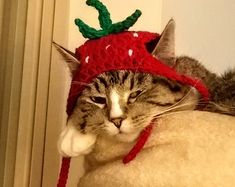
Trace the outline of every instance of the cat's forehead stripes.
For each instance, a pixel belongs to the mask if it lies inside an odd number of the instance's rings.
[[[101,92],[100,87],[98,83],[96,82],[94,82],[94,85],[96,89],[100,94]]]
[[[134,87],[135,81],[133,76],[132,75],[130,82],[130,89],[131,91]]]
[[[101,82],[99,83],[103,84],[103,85],[106,89],[108,87],[108,83],[106,79],[103,77],[100,76],[96,78]]]
[[[90,93],[94,94],[96,93],[100,95],[107,95],[107,93],[110,93],[110,88],[119,87],[123,88],[121,92],[125,92],[134,91],[135,89],[136,88],[145,87],[149,84],[151,84],[150,80],[149,82],[151,76],[147,74],[128,71],[110,71],[112,72],[107,72],[103,74],[102,74],[95,79],[92,84],[89,85],[90,89],[91,87]]]
[[[142,73],[138,73],[126,71],[115,71],[113,72],[107,72],[101,75],[94,80],[92,84],[89,85],[91,94],[97,94],[101,96],[106,96],[108,100],[108,98],[111,92],[112,91],[110,90],[115,88],[118,92],[116,93],[122,93],[122,94],[118,96],[123,100],[127,100],[128,99],[124,99],[124,97],[123,93],[134,92],[137,90],[144,90],[151,86],[153,84],[163,84],[168,87],[173,91],[177,92],[180,91],[180,84],[176,83],[175,81],[171,81],[165,78],[158,76],[159,77],[154,77],[148,74]]]
[[[130,74],[130,73],[126,71],[123,73],[122,79],[122,83],[123,85],[128,78]]]

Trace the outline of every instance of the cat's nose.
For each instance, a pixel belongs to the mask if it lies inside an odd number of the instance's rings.
[[[117,128],[120,128],[123,120],[122,118],[115,118],[111,119],[111,120]]]

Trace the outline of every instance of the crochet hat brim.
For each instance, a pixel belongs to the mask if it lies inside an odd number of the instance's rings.
[[[75,74],[72,81],[83,83],[81,84],[71,84],[68,100],[67,107],[67,112],[70,116],[76,103],[78,97],[85,87],[84,84],[88,84],[99,75],[105,72],[110,71],[127,70],[136,72],[140,72],[149,73],[156,76],[162,76],[172,80],[174,80],[182,84],[189,85],[197,89],[200,94],[205,101],[207,101],[209,97],[209,93],[208,90],[200,80],[197,80],[178,73],[173,69],[154,57],[148,50],[147,47],[152,41],[157,41],[160,37],[157,33],[143,32],[133,32],[128,31],[116,34],[111,34],[107,36],[97,39],[93,40],[89,40],[83,45],[76,49],[76,55],[78,59],[79,59],[81,63],[79,68]]]

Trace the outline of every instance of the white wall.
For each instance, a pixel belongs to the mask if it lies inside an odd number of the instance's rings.
[[[176,52],[179,54],[186,54],[191,56],[200,60],[210,69],[216,72],[222,72],[229,67],[234,67],[235,65],[235,0],[227,0],[225,1],[219,0],[165,0],[163,1],[162,16],[162,23],[163,25],[167,22],[169,18],[173,17],[176,21]]]

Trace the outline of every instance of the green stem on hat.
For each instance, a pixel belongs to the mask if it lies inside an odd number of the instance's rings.
[[[98,17],[100,25],[102,29],[106,29],[109,28],[110,25],[112,25],[112,20],[110,18],[110,14],[107,9],[100,1],[96,0],[87,0],[86,3],[88,5],[93,7],[97,9],[99,13],[99,17]]]
[[[141,15],[141,11],[140,10],[136,10],[132,15],[128,17],[123,21],[113,24],[112,25],[112,21],[110,18],[110,14],[105,6],[98,0],[88,0],[86,1],[87,5],[91,6],[97,9],[99,13],[99,17],[98,17],[100,25],[102,29],[101,30],[97,30],[91,27],[86,24],[80,19],[75,19],[75,23],[79,28],[80,31],[85,38],[94,39],[102,37],[112,33],[118,33],[130,28],[132,26],[133,26],[140,16]]]
[[[110,34],[108,32],[108,30],[97,30],[91,27],[86,24],[81,20],[80,19],[76,19],[75,22],[76,26],[77,24],[79,28],[79,30],[85,38],[93,39],[102,37],[103,36]]]
[[[136,10],[132,15],[128,17],[123,21],[113,24],[112,25],[110,29],[109,28],[110,33],[116,33],[121,32],[127,29],[128,29],[135,24],[138,19],[141,15],[141,11],[140,10]]]

